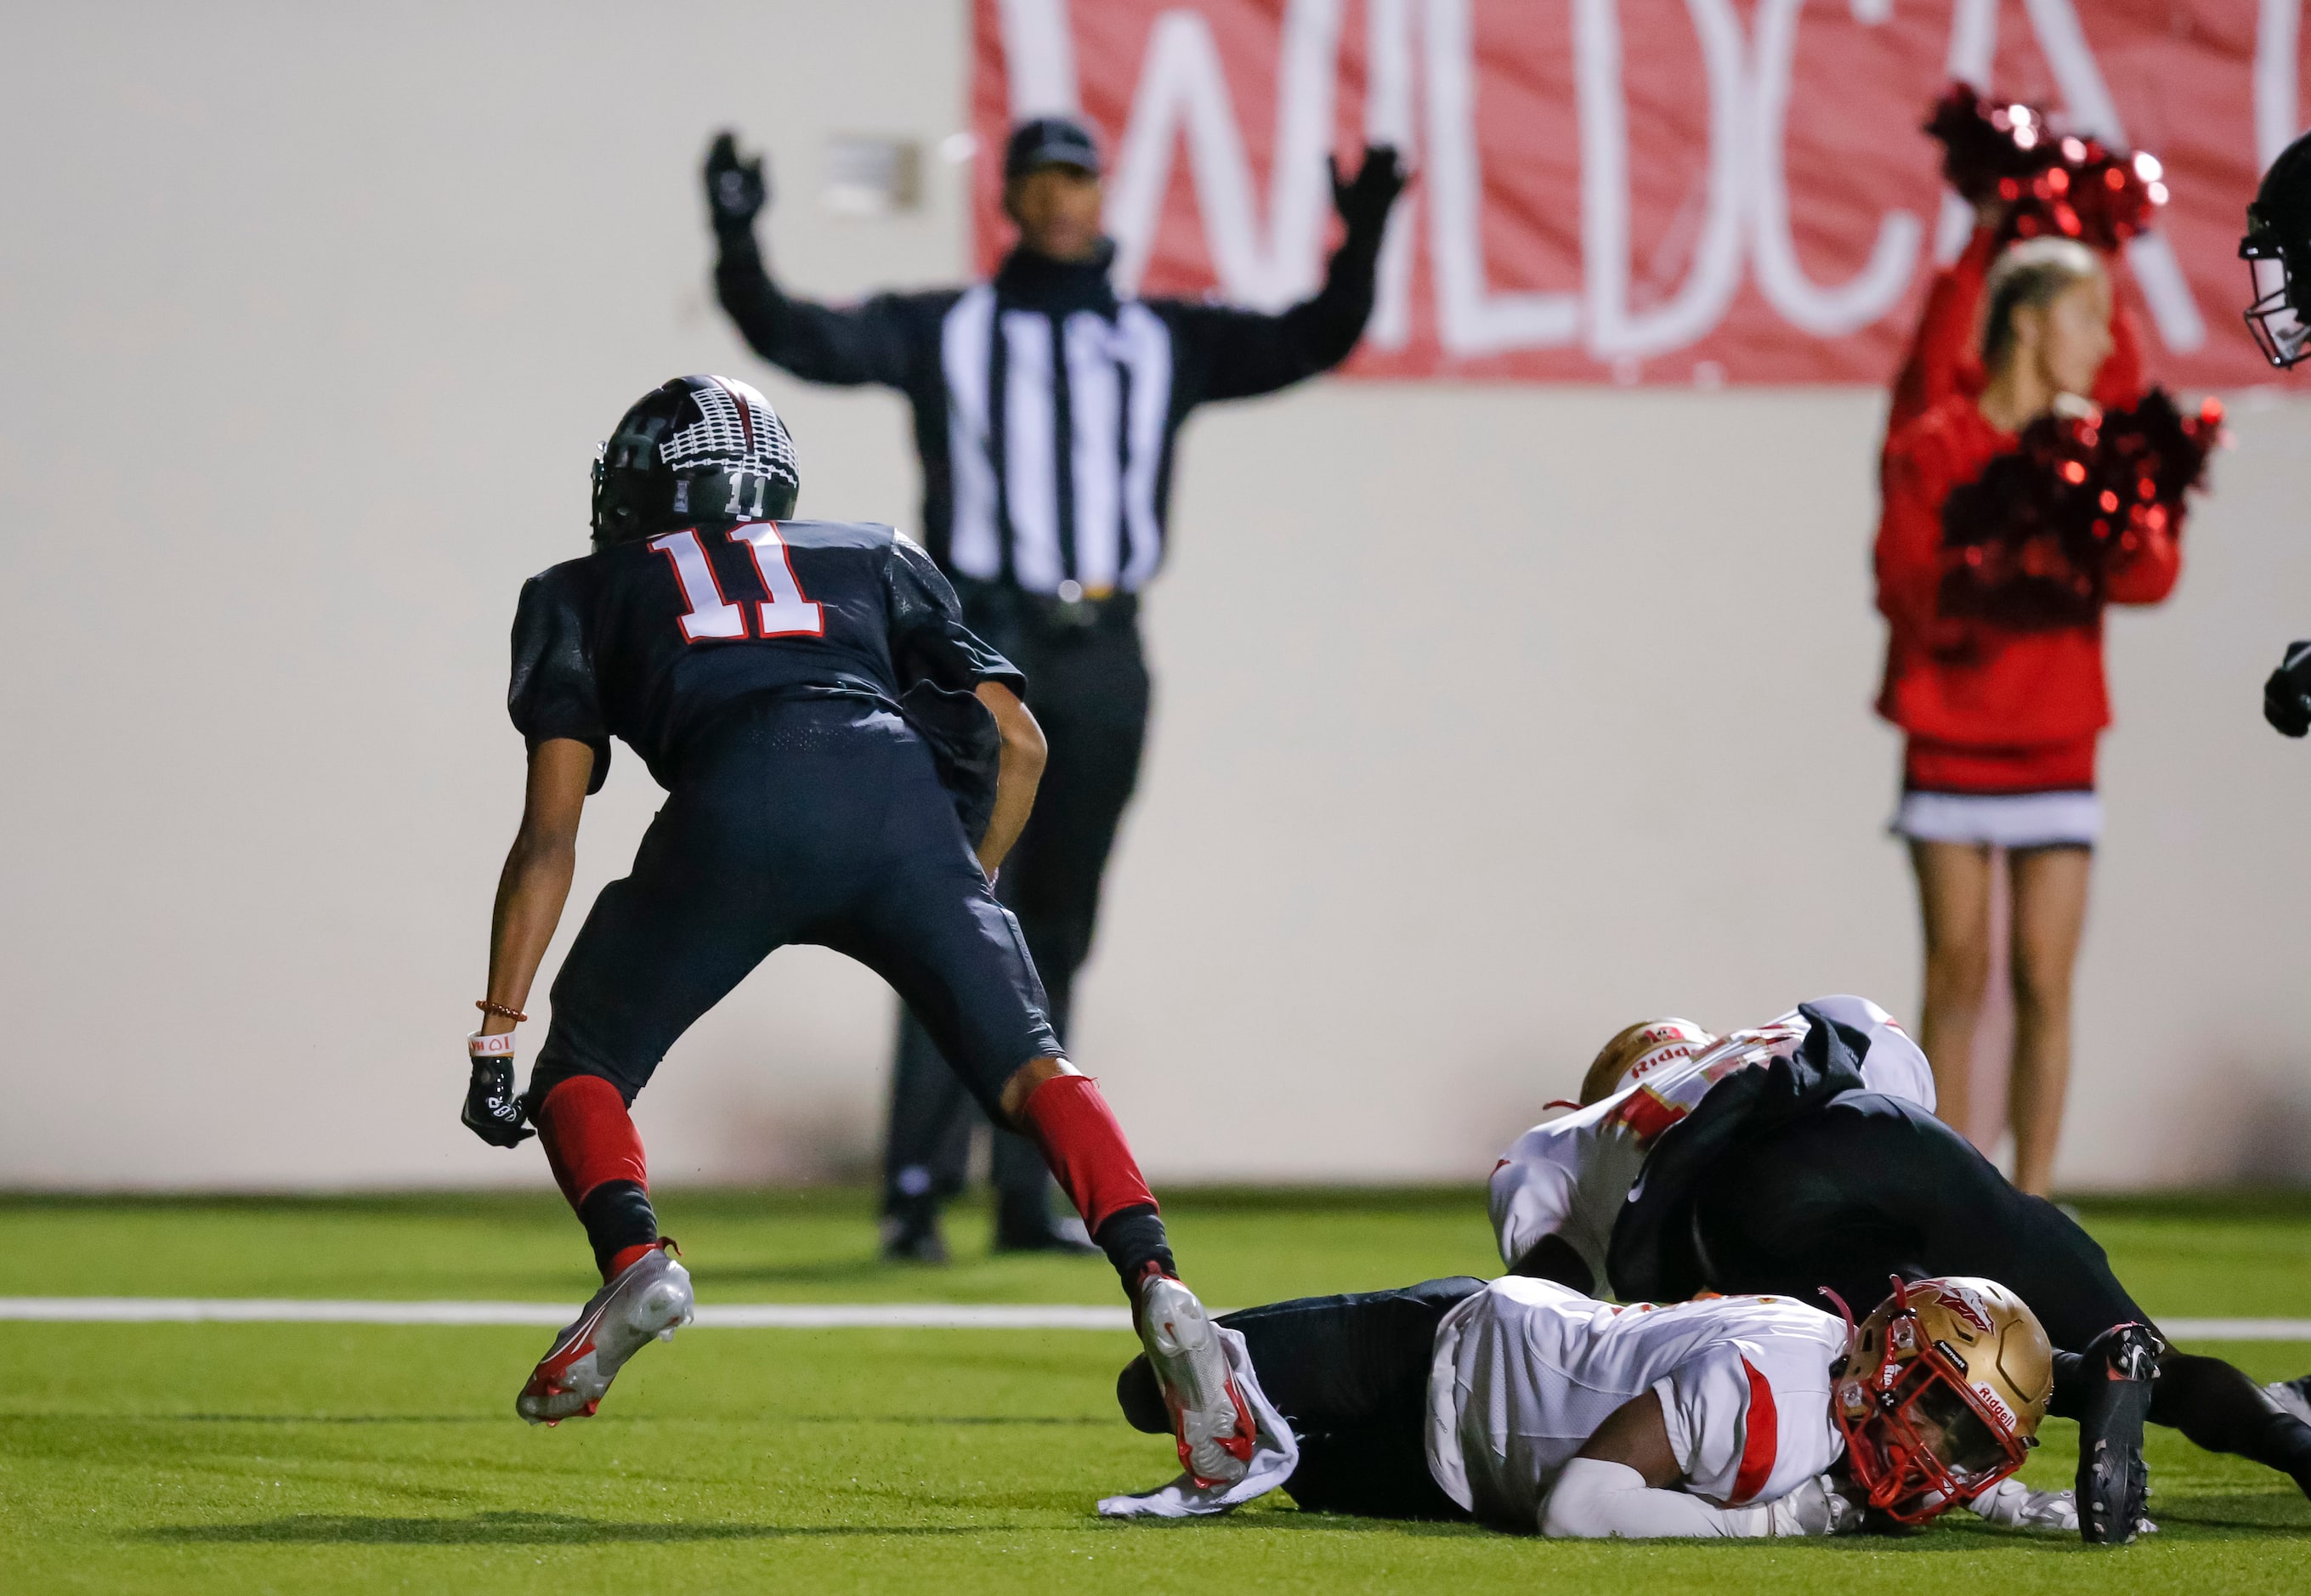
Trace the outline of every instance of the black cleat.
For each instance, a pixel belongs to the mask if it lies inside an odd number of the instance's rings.
[[[2132,1542],[2145,1522],[2149,1486],[2148,1469],[2142,1456],[2143,1435],[2157,1367],[2158,1342],[2148,1327],[2133,1324],[2118,1326],[2097,1338],[2084,1354],[2091,1382],[2080,1421],[2080,1458],[2074,1486],[2080,1535],[2089,1544],[2124,1545]]]

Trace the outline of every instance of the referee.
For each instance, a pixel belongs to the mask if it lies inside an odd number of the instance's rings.
[[[1103,872],[1139,767],[1151,693],[1138,625],[1138,594],[1161,565],[1177,430],[1198,404],[1273,392],[1339,364],[1357,343],[1373,304],[1374,267],[1389,210],[1405,180],[1393,148],[1369,147],[1355,179],[1332,182],[1346,235],[1315,297],[1273,315],[1183,300],[1119,298],[1108,280],[1114,245],[1100,232],[1101,161],[1092,135],[1070,118],[1023,121],[1007,143],[1004,206],[1020,238],[990,282],[933,292],[884,294],[840,309],[788,296],[769,276],[753,228],[769,196],[760,158],[743,160],[730,133],[717,137],[704,168],[721,304],[763,359],[807,381],[894,387],[909,398],[924,484],[922,541],[957,588],[970,628],[1026,672],[1030,703],[1050,745],[1038,804],[999,882],[1047,989],[1052,1021],[1066,1042],[1073,981],[1091,948]],[[883,1248],[887,1257],[944,1262],[937,1208],[960,1190],[976,1108],[911,1015],[902,1015],[883,1193]],[[998,1251],[1092,1251],[1077,1221],[1051,1217],[1045,1164],[1029,1143],[999,1129],[993,1153]]]

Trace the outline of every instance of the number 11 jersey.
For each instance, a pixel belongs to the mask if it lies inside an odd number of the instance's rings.
[[[610,737],[632,746],[663,787],[673,788],[687,746],[734,705],[765,697],[855,697],[877,702],[905,716],[939,748],[946,774],[960,724],[982,731],[990,746],[964,761],[991,782],[992,720],[976,702],[953,702],[989,681],[1025,696],[1025,676],[965,627],[952,588],[921,548],[887,527],[864,523],[756,521],[699,526],[611,547],[550,568],[524,585],[513,628],[509,713],[532,749],[551,737],[585,741],[596,752],[590,790],[598,790],[608,767]]]

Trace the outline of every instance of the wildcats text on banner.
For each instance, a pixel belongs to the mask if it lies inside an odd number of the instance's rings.
[[[2269,377],[2237,314],[2247,296],[2236,245],[2261,166],[2301,129],[2302,0],[976,0],[973,113],[981,149],[997,149],[1012,118],[1060,109],[1088,118],[1110,159],[1107,211],[1121,287],[1277,307],[1313,292],[1334,234],[1323,158],[1373,140],[1398,144],[1419,171],[1391,225],[1375,318],[1351,375],[1679,384],[1863,382],[1888,379],[1934,264],[1961,247],[1971,214],[1939,181],[1939,150],[1918,128],[1949,79],[2052,108],[2079,131],[2160,157],[2174,196],[2154,231],[2128,246],[2121,288],[2142,323],[2154,371],[2183,386],[2236,386]],[[990,267],[1004,241],[997,162],[981,160],[975,208],[981,264]]]

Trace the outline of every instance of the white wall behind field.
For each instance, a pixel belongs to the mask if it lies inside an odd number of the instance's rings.
[[[19,20],[0,73],[0,126],[19,154],[0,177],[0,702],[7,777],[0,790],[0,1185],[327,1185],[545,1180],[541,1158],[482,1148],[453,1122],[495,870],[519,807],[520,748],[501,714],[505,629],[520,578],[583,548],[586,458],[626,402],[672,371],[721,368],[758,379],[796,426],[810,513],[915,522],[916,479],[896,399],[794,385],[746,354],[712,306],[693,166],[711,129],[732,122],[773,150],[773,253],[790,283],[828,295],[951,279],[964,260],[961,168],[930,161],[925,210],[898,221],[838,220],[815,203],[827,134],[940,138],[964,126],[963,8],[894,3],[686,7],[677,33],[611,7],[407,7],[357,18],[257,7],[82,6]],[[1125,832],[1077,1037],[1159,1179],[1474,1178],[1618,1024],[1662,1008],[1738,1025],[1825,990],[1915,1004],[1916,931],[1904,862],[1885,835],[1897,743],[1867,712],[1879,648],[1865,569],[1880,399],[1862,391],[1683,393],[1333,383],[1202,415],[1184,441],[1173,563],[1148,606],[1159,710],[1145,787]],[[2262,727],[2254,694],[2281,641],[2311,631],[2311,406],[2244,406],[2173,604],[2112,627],[2119,724],[2105,752],[2110,824],[2081,977],[2078,1089],[2061,1174],[2073,1184],[2125,1185],[2303,1172],[2311,1139],[2311,1049],[2295,1021],[2311,753]],[[781,953],[675,1050],[638,1111],[659,1180],[821,1175],[871,1158],[885,1077],[891,999],[867,973],[814,949]],[[658,792],[625,754],[589,815],[571,921],[629,858]]]

